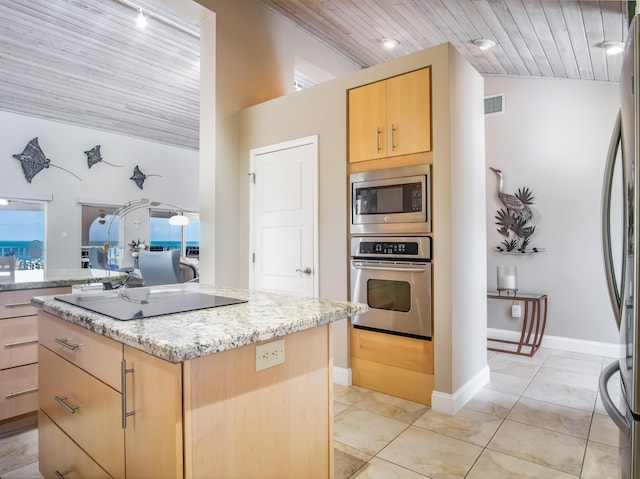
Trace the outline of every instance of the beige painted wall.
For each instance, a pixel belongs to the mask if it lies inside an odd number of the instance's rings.
[[[434,171],[434,277],[435,291],[434,324],[436,367],[436,389],[449,395],[486,365],[485,340],[481,330],[486,327],[486,300],[485,263],[484,178],[477,172],[484,169],[484,156],[482,122],[482,80],[449,44],[439,46],[349,75],[306,90],[245,109],[240,116],[240,139],[241,177],[249,173],[249,150],[314,134],[319,135],[319,215],[320,297],[343,299],[348,297],[347,240],[348,236],[346,154],[346,91],[350,88],[432,64]],[[238,244],[241,282],[248,283],[248,242],[249,191],[247,182],[242,182],[238,192],[240,214]],[[339,322],[334,329],[334,358],[336,366],[348,369],[349,361],[347,320]],[[455,233],[463,230],[479,240],[477,253],[457,256]],[[471,174],[453,182],[450,174],[456,170],[468,170]],[[467,109],[465,102],[475,94],[475,105]],[[464,271],[465,277],[453,278],[452,272]],[[461,340],[460,347],[451,348],[452,339]],[[465,142],[450,149],[450,140]],[[469,207],[467,215],[457,211]],[[480,128],[471,136],[468,129]],[[451,197],[460,192],[460,200]],[[452,156],[459,164],[451,165]],[[458,94],[463,94],[462,100],[454,98]],[[472,189],[466,187],[479,181]]]
[[[240,210],[238,190],[244,191],[248,179],[241,167],[248,157],[242,159],[239,149],[239,111],[243,108],[293,92],[294,63],[296,56],[310,60],[320,68],[338,77],[359,69],[358,66],[287,21],[252,0],[197,0],[200,5],[215,13],[215,29],[201,48],[209,51],[209,58],[215,58],[214,76],[202,76],[201,88],[203,97],[215,91],[215,98],[207,101],[207,108],[215,107],[215,113],[200,112],[209,119],[201,125],[200,198],[201,241],[208,248],[201,248],[200,269],[203,281],[228,286],[249,287],[242,264],[246,263],[248,250],[238,251],[238,241],[248,219]],[[210,44],[215,38],[215,48]]]

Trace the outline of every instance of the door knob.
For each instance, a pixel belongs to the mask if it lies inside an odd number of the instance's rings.
[[[296,272],[300,272],[307,275],[311,275],[312,271],[310,267],[307,267],[303,269],[296,269]]]

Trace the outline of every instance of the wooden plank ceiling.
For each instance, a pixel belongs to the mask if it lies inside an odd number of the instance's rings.
[[[141,30],[134,26],[136,12],[132,3],[198,34],[198,22],[172,10],[161,0],[0,0],[0,109],[109,131],[192,149],[198,149],[199,129],[199,38],[178,28],[150,19],[147,29]],[[620,56],[606,56],[599,44],[605,40],[624,40],[628,22],[628,2],[619,1],[533,0],[255,0],[260,4],[287,18],[363,68],[448,41],[483,75],[505,75],[577,79],[619,82]],[[472,42],[480,37],[494,39],[497,47],[481,52]],[[395,50],[385,50],[378,41],[382,36],[398,39],[401,44]]]
[[[199,38],[149,17],[147,29],[136,28],[137,12],[124,2],[113,0],[0,0],[0,109],[123,134],[196,150],[199,144],[199,101],[200,73]],[[150,1],[136,0],[135,4],[197,33],[200,27]],[[32,131],[28,139],[40,133]]]
[[[620,56],[606,56],[600,45],[603,41],[622,41],[626,37],[628,21],[628,2],[615,0],[592,1],[560,0],[256,0],[261,4],[286,17],[303,29],[311,33],[364,68],[449,41],[482,75],[505,75],[562,78],[619,82]],[[496,41],[496,47],[482,52],[472,41],[481,37]],[[379,40],[383,37],[393,38],[401,43],[393,50],[385,50]]]

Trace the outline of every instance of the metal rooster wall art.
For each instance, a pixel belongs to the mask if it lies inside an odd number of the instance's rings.
[[[498,189],[498,196],[504,207],[498,210],[495,217],[498,226],[497,231],[506,238],[497,246],[497,250],[503,252],[537,252],[541,250],[530,245],[531,237],[535,231],[535,225],[529,224],[533,217],[532,211],[530,207],[534,202],[535,197],[532,191],[526,187],[519,188],[514,194],[508,194],[503,191],[503,174],[501,170],[491,167],[489,168],[497,175],[499,180]]]

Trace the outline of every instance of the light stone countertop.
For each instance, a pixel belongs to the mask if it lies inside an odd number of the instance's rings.
[[[247,303],[126,321],[121,321],[57,300],[52,296],[33,297],[32,303],[41,309],[72,323],[165,360],[175,363],[269,339],[280,337],[352,316],[369,308],[364,304],[333,300],[309,298],[277,293],[269,293],[191,283],[179,285],[157,286],[151,288],[154,293],[164,290],[172,291],[185,290],[246,300]]]
[[[0,277],[0,292],[32,289],[51,288],[94,283],[106,283],[123,280],[127,278],[127,274],[113,270],[109,270],[82,268],[71,268],[67,269],[25,270],[15,271],[15,277],[13,281],[4,281]]]

